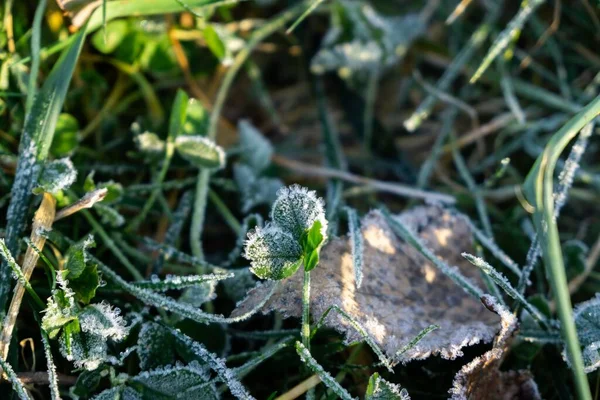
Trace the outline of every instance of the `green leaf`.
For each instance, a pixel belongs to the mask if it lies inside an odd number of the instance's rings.
[[[93,371],[82,371],[79,375],[75,384],[72,388],[73,393],[76,395],[88,398],[99,385],[102,377],[102,369],[97,369]]]
[[[316,220],[311,228],[304,233],[301,240],[301,244],[304,254],[304,267],[306,271],[310,271],[316,267],[319,261],[319,256],[320,248],[324,240],[322,225],[320,220]]]
[[[215,56],[221,61],[225,59],[227,51],[226,47],[223,41],[215,29],[212,25],[208,24],[204,30],[203,33],[206,43],[208,47]]]
[[[585,372],[590,373],[596,370],[600,367],[600,294],[597,293],[595,298],[582,303],[578,304],[574,310],[574,316],[577,332],[583,352],[582,351]],[[570,357],[565,357],[569,361]]]
[[[155,157],[159,157],[163,155],[165,151],[166,147],[165,143],[157,134],[149,132],[144,132],[140,134],[135,136],[134,140],[136,145],[139,150],[147,155]]]
[[[568,280],[572,279],[584,272],[585,268],[587,255],[589,250],[588,246],[584,243],[578,240],[569,240],[563,244],[564,263],[565,265]]]
[[[292,185],[292,186],[280,189],[278,193],[278,197],[272,206],[271,215],[271,219],[284,231],[289,233],[298,241],[300,241],[305,231],[313,226],[314,222],[318,219],[321,223],[321,229],[324,236],[326,235],[327,227],[327,221],[325,217],[324,206],[323,200],[317,196],[315,191],[311,191],[298,185]]]
[[[380,377],[378,373],[375,373],[370,377],[365,397],[365,400],[411,400],[408,392],[399,385],[388,382]]]
[[[185,366],[181,365],[156,369],[155,370],[142,372],[131,379],[132,384],[140,388],[145,399],[174,399],[211,400],[219,397],[214,384],[209,382],[210,378],[210,374],[207,368],[195,361]]]
[[[100,278],[97,269],[97,265],[87,265],[81,274],[75,279],[70,279],[69,284],[75,293],[76,299],[87,305],[95,297],[96,291],[100,284]]]
[[[55,160],[46,164],[41,175],[40,176],[38,182],[38,186],[34,189],[34,193],[39,194],[43,192],[48,192],[54,194],[62,190],[69,188],[73,182],[75,182],[77,175],[77,171],[70,159],[64,158],[59,160]]]
[[[198,168],[217,169],[222,169],[225,165],[225,154],[222,148],[209,139],[201,136],[178,136],[175,142],[175,147],[180,156]]]
[[[37,183],[40,172],[41,163],[46,160],[53,139],[58,117],[63,106],[67,91],[85,36],[82,29],[74,38],[55,64],[44,84],[36,96],[31,109],[26,118],[19,148],[19,155],[15,177],[11,192],[11,201],[8,208],[7,217],[6,242],[10,251],[17,256],[18,242],[26,222],[33,189]],[[10,268],[5,262],[0,265],[0,310],[4,308],[12,282],[7,278]]]
[[[172,106],[169,123],[169,138],[176,138],[179,134],[186,120],[187,110],[189,99],[189,97],[183,90],[179,89],[176,94],[175,100]]]
[[[175,341],[171,334],[161,325],[154,322],[145,322],[142,326],[138,338],[138,345],[137,352],[139,360],[139,366],[141,370],[147,370],[170,364],[174,361],[175,355]]]
[[[78,133],[80,127],[77,119],[70,114],[65,113],[61,113],[58,118],[56,125],[54,136],[54,139],[50,148],[50,153],[57,157],[63,157],[72,154],[79,142]]]
[[[194,98],[190,98],[188,102],[186,118],[181,130],[181,133],[187,135],[198,135],[205,136],[208,130],[209,114],[207,111],[198,100]]]
[[[64,268],[68,271],[67,279],[73,279],[78,278],[82,274],[86,267],[87,259],[87,250],[90,248],[95,247],[95,242],[92,235],[88,235],[87,237],[73,245],[69,248],[65,256]]]
[[[245,247],[244,257],[251,261],[251,265],[250,270],[257,276],[262,279],[279,280],[286,278],[294,274],[298,269],[302,260],[301,258],[303,254],[301,246],[298,243],[290,234],[271,224],[263,228],[257,228],[249,234]]]
[[[115,51],[120,45],[127,34],[130,30],[130,25],[128,21],[124,20],[116,20],[107,24],[105,29],[106,33],[102,31],[98,31],[92,36],[91,41],[95,48],[103,54],[109,54]]]

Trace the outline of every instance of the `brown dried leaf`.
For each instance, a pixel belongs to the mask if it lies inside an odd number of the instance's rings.
[[[316,322],[331,305],[337,305],[358,321],[382,348],[388,357],[392,357],[422,330],[432,324],[437,324],[441,328],[428,334],[414,347],[403,354],[399,361],[424,358],[437,354],[450,359],[461,356],[463,347],[492,340],[498,329],[499,318],[488,310],[476,299],[470,296],[437,269],[414,248],[396,237],[378,211],[373,211],[362,219],[364,250],[363,282],[360,288],[356,288],[352,261],[350,240],[344,237],[330,241],[321,251],[321,262],[311,273],[311,316]],[[403,223],[414,231],[436,255],[451,265],[456,265],[462,274],[476,283],[481,283],[478,270],[465,261],[460,255],[462,251],[469,251],[472,246],[470,229],[464,219],[451,215],[439,207],[420,207],[399,216]],[[300,317],[302,306],[301,295],[302,273],[297,274],[283,281],[263,309],[264,314],[277,309],[286,317]],[[258,284],[237,307],[233,315],[241,314],[252,308],[269,293],[274,283],[264,282]],[[331,312],[324,324],[345,334],[348,341],[362,340],[357,332],[338,314]]]
[[[499,370],[514,333],[518,326],[516,317],[500,304],[491,296],[485,295],[482,299],[486,306],[501,317],[501,329],[494,341],[492,349],[465,365],[455,376],[452,387],[449,392],[452,400],[484,400],[488,399],[509,400],[541,400],[537,386],[530,372],[526,370],[504,372]]]

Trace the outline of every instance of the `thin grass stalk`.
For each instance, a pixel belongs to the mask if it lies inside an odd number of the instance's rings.
[[[214,141],[216,138],[218,125],[226,98],[237,74],[258,44],[260,44],[267,37],[281,29],[291,20],[304,10],[308,3],[304,1],[281,13],[259,29],[251,36],[246,45],[236,56],[232,64],[222,80],[211,114],[207,136]],[[190,245],[192,249],[192,254],[196,257],[201,259],[205,258],[201,240],[204,224],[210,174],[209,170],[203,169],[199,173],[197,179],[193,212],[190,233]]]
[[[552,137],[543,154],[539,157],[527,178],[524,186],[529,200],[535,207],[534,220],[538,233],[548,276],[552,288],[561,325],[562,334],[566,344],[567,354],[571,362],[578,398],[585,400],[591,400],[591,394],[584,368],[583,358],[573,317],[573,313],[559,235],[554,208],[554,170],[561,153],[571,140],[590,122],[600,114],[600,96],[598,96],[579,113],[568,122]]]

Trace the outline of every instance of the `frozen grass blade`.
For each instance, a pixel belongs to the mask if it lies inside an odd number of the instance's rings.
[[[459,75],[462,69],[471,59],[475,53],[482,45],[487,38],[497,18],[502,7],[494,4],[487,13],[484,21],[471,36],[468,42],[456,56],[450,65],[436,84],[436,89],[441,92],[446,92],[454,81]],[[414,131],[428,118],[439,99],[434,94],[429,94],[418,107],[416,111],[404,122],[404,127],[410,132]]]
[[[573,318],[573,313],[557,224],[555,216],[554,204],[555,200],[553,187],[554,183],[554,170],[561,153],[572,139],[589,123],[595,119],[600,113],[600,96],[598,96],[580,112],[565,124],[551,139],[529,173],[524,184],[524,191],[527,198],[534,208],[534,224],[538,233],[546,267],[548,278],[551,284],[561,324],[561,328],[570,360],[575,380],[575,384],[579,398],[586,400],[592,399],[584,367],[581,350]]]
[[[210,368],[214,370],[217,374],[226,384],[232,395],[241,400],[247,400],[254,399],[237,378],[235,372],[227,367],[224,360],[219,358],[214,354],[210,352],[201,344],[192,339],[178,330],[168,328],[171,334],[188,349],[195,355],[204,361]]]
[[[484,295],[483,291],[468,279],[462,275],[456,267],[450,267],[429,250],[422,242],[414,232],[412,232],[397,219],[392,216],[388,210],[382,207],[380,210],[384,216],[388,224],[392,230],[397,236],[411,245],[436,266],[440,271],[446,275],[466,292],[479,300]]]
[[[27,213],[31,201],[32,191],[37,184],[42,164],[46,159],[53,139],[57,119],[62,109],[68,87],[84,41],[84,35],[80,33],[74,37],[73,43],[64,52],[54,66],[50,74],[32,104],[31,109],[26,118],[19,147],[19,155],[15,177],[11,192],[11,199],[7,213],[6,245],[13,255],[18,256],[18,241],[27,220]],[[7,264],[3,262],[0,266],[0,312],[4,311],[10,287],[11,282],[8,278],[9,268]]]
[[[313,358],[309,350],[301,343],[297,341],[296,344],[296,350],[302,361],[305,365],[309,367],[312,371],[318,375],[322,382],[343,400],[355,400],[329,373],[325,371],[321,365]]]
[[[548,321],[541,312],[529,303],[527,301],[510,283],[507,278],[491,266],[491,265],[481,258],[472,255],[468,253],[462,253],[462,256],[475,266],[482,270],[486,274],[503,290],[512,298],[516,300],[522,306],[532,315],[535,320],[545,327],[549,327]]]
[[[28,394],[22,383],[12,368],[9,363],[7,363],[4,359],[0,357],[0,366],[10,382],[15,393],[20,400],[33,400]]]
[[[519,11],[515,17],[510,22],[507,26],[498,36],[488,51],[488,52],[484,59],[470,80],[471,84],[475,83],[483,74],[498,55],[505,50],[508,45],[521,31],[526,22],[537,8],[545,2],[545,0],[523,0]]]
[[[54,363],[50,345],[48,337],[45,331],[41,330],[41,336],[45,354],[47,366],[48,378],[50,390],[51,398],[53,400],[60,400],[61,398],[58,386],[58,381],[56,369]]]
[[[364,251],[363,239],[360,222],[356,210],[349,207],[345,207],[348,217],[348,229],[351,241],[352,255],[353,264],[355,276],[356,285],[357,289],[361,287],[363,276],[363,249]]]

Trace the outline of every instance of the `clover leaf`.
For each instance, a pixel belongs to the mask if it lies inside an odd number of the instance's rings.
[[[268,223],[264,228],[258,227],[253,231],[249,233],[245,246],[244,257],[251,261],[250,271],[261,279],[278,280],[284,279],[293,275],[303,262],[305,270],[309,271],[316,267],[319,261],[320,248],[326,239],[327,223],[325,216],[323,200],[317,197],[316,192],[310,191],[298,185],[279,189],[277,198],[273,205],[271,213],[272,222]]]

